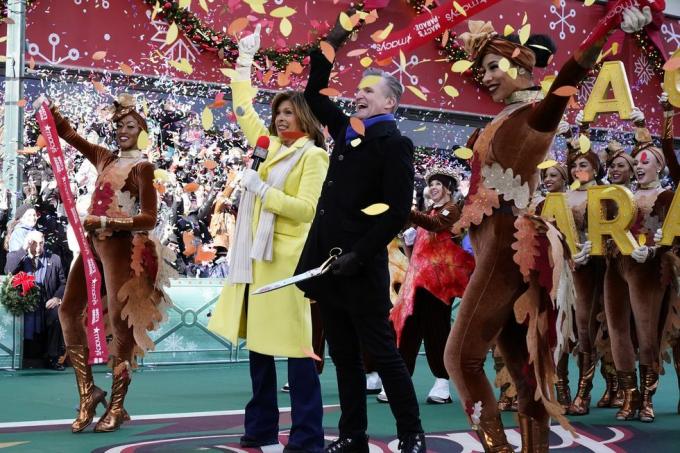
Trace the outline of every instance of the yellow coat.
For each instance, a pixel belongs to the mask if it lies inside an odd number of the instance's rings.
[[[224,337],[234,345],[240,337],[246,339],[248,349],[262,354],[286,357],[306,357],[312,348],[310,303],[294,285],[261,295],[249,294],[247,317],[244,302],[246,284],[226,284],[213,312],[208,325],[209,330]],[[293,276],[315,213],[317,203],[329,164],[328,154],[322,148],[310,146],[288,175],[282,191],[272,188],[267,191],[263,202],[257,196],[252,221],[253,235],[256,231],[261,208],[276,214],[273,244],[273,258],[271,262],[253,261],[253,283],[249,286],[250,292],[264,285]],[[251,104],[255,91],[248,81],[232,81],[233,102],[239,124],[250,144],[254,146],[259,136],[270,134]],[[272,166],[307,143],[308,137],[301,138],[280,154],[281,142],[277,136],[271,136],[268,156],[258,169],[259,174],[265,182]]]

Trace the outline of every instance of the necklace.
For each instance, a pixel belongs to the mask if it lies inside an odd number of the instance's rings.
[[[506,105],[514,104],[520,102],[527,103],[536,102],[542,100],[545,96],[541,90],[534,90],[528,89],[526,90],[521,90],[513,92],[505,101]]]
[[[655,180],[645,185],[640,185],[640,189],[645,190],[652,189],[656,189],[660,187],[661,185],[659,180]]]
[[[119,157],[119,158],[124,159],[135,159],[143,157],[142,152],[139,150],[130,150],[128,151],[121,151]]]

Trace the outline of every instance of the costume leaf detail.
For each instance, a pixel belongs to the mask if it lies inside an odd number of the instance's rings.
[[[497,190],[499,194],[503,196],[506,201],[514,200],[515,206],[520,209],[525,209],[529,204],[531,197],[528,183],[522,183],[521,176],[514,174],[512,169],[504,170],[502,166],[496,162],[492,164],[484,166],[481,171],[485,186]]]

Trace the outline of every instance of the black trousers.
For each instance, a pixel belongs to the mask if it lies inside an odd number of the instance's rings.
[[[49,359],[55,360],[65,353],[65,344],[58,314],[58,307],[45,310],[45,325],[46,329],[45,333],[46,347],[46,352]]]
[[[400,342],[399,349],[411,376],[414,372],[417,356],[424,340],[426,357],[431,371],[436,378],[449,379],[444,363],[444,350],[451,327],[451,305],[446,304],[424,289],[420,288],[416,291],[413,314],[407,319],[404,325]]]
[[[373,358],[388,397],[391,410],[396,420],[397,432],[400,438],[412,433],[423,433],[419,414],[419,410],[411,377],[397,348],[395,338],[386,313],[355,313],[320,299],[319,304],[329,349],[329,353],[336,367],[341,413],[339,424],[340,435],[350,437],[364,434],[367,429],[366,396],[366,381],[362,357],[362,350]]]

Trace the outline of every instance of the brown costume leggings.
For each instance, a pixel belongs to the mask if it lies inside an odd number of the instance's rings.
[[[659,333],[659,325],[664,295],[666,288],[660,281],[660,263],[658,257],[646,263],[638,264],[628,256],[619,256],[609,260],[605,276],[605,308],[614,361],[617,370],[627,372],[636,371],[635,363],[636,357],[630,321],[632,314],[639,347],[639,364],[650,366],[652,370],[658,370],[660,342]]]
[[[527,328],[515,322],[514,303],[528,288],[513,259],[514,225],[515,217],[507,214],[497,213],[483,220],[482,225],[469,229],[476,260],[476,267],[466,290],[457,316],[447,342],[445,352],[445,365],[456,386],[463,405],[482,401],[482,420],[497,417],[498,411],[493,390],[484,372],[483,366],[492,345],[496,343],[517,389],[519,411],[543,422],[549,418],[542,403],[534,400],[535,379],[533,371],[527,372],[528,353],[526,344]]]
[[[109,346],[111,354],[125,360],[131,361],[135,344],[132,327],[128,327],[127,320],[122,320],[121,313],[124,305],[118,302],[117,294],[122,285],[130,278],[130,260],[132,253],[132,236],[115,236],[102,240],[90,238],[90,245],[98,261],[99,269],[103,278],[107,295],[106,302],[108,310],[110,332],[113,336],[113,341]],[[69,275],[62,304],[59,313],[66,346],[87,345],[87,341],[85,328],[86,322],[87,292],[86,281],[87,277],[83,265],[82,256],[78,256]]]
[[[597,315],[601,311],[602,281],[604,274],[604,262],[602,258],[596,256],[591,258],[587,264],[577,267],[573,273],[576,294],[575,309],[575,321],[577,332],[577,338],[579,350],[584,353],[593,354],[595,351],[595,340],[599,327],[597,319]]]

